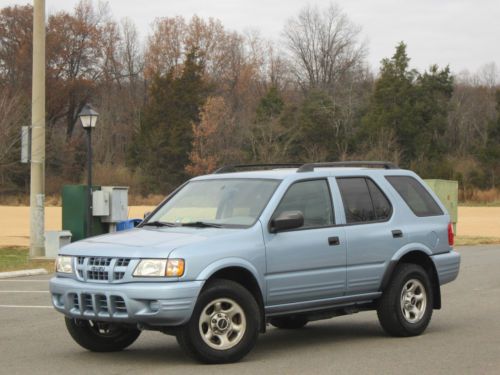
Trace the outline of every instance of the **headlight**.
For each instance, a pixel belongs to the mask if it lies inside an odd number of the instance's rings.
[[[58,256],[56,260],[56,272],[63,273],[73,273],[73,257],[69,256]]]
[[[133,276],[138,277],[179,277],[183,275],[184,271],[184,260],[180,259],[142,259],[137,266],[133,273]]]

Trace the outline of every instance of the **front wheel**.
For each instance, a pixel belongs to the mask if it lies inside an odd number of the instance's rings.
[[[238,283],[228,280],[216,280],[211,282],[201,293],[196,304],[190,321],[184,326],[180,328],[177,334],[177,341],[186,352],[202,362],[209,363],[226,363],[238,361],[252,349],[257,339],[260,320],[260,313],[258,305],[251,293]]]
[[[141,332],[134,328],[111,323],[92,321],[65,317],[66,328],[74,340],[76,342],[85,349],[96,352],[111,352],[123,350],[134,342],[139,336]]]
[[[420,335],[424,331],[430,322],[433,310],[433,297],[431,284],[428,273],[421,266],[414,264],[402,264],[395,270],[395,274],[386,290],[384,292],[378,304],[377,312],[380,323],[382,327],[388,334],[399,337]]]

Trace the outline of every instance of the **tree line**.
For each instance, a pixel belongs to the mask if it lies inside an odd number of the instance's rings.
[[[129,184],[136,192],[165,194],[190,176],[211,172],[222,164],[350,160],[387,160],[412,169],[424,177],[458,179],[463,189],[477,188],[486,189],[500,187],[500,88],[497,83],[498,73],[494,64],[486,65],[476,73],[452,74],[450,68],[431,65],[423,73],[413,69],[403,41],[396,46],[394,54],[382,60],[378,73],[371,72],[366,61],[367,47],[361,42],[360,30],[341,9],[333,4],[325,8],[307,6],[284,25],[280,44],[269,41],[254,32],[240,33],[226,29],[219,20],[170,16],[157,18],[144,42],[130,19],[116,21],[105,4],[94,5],[91,1],[82,0],[72,12],[60,11],[49,16],[47,26],[47,139],[46,180],[48,193],[57,193],[65,183],[78,183],[84,179],[86,157],[84,136],[77,115],[86,103],[92,103],[101,115],[93,137],[97,184]],[[28,166],[20,164],[20,125],[30,125],[32,40],[32,6],[8,6],[0,10],[0,189],[3,194],[27,191],[29,175]]]

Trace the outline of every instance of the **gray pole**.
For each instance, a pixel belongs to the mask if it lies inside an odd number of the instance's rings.
[[[45,0],[34,0],[33,33],[33,64],[32,87],[32,136],[30,198],[30,257],[37,257],[45,255],[44,233],[44,210],[45,188]]]
[[[92,236],[92,204],[93,206],[92,197],[92,140],[91,133],[92,129],[90,126],[87,130],[87,148],[88,167],[87,165],[88,175],[87,179],[88,185],[88,194],[87,217],[87,231],[86,236],[87,238]]]

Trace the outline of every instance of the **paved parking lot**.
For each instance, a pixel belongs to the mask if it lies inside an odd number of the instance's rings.
[[[5,374],[140,374],[193,374],[198,373],[237,374],[310,374],[451,374],[500,374],[500,246],[459,247],[463,262],[458,280],[442,288],[444,309],[435,312],[429,328],[423,336],[412,338],[392,338],[385,335],[380,328],[374,311],[312,323],[300,331],[281,331],[273,328],[260,337],[256,348],[241,363],[221,366],[207,366],[194,363],[182,353],[173,337],[153,332],[144,332],[137,342],[121,353],[89,353],[76,345],[66,332],[62,316],[51,309],[47,281],[49,277],[35,277],[0,281],[0,373]]]

